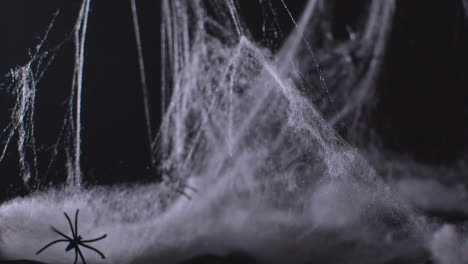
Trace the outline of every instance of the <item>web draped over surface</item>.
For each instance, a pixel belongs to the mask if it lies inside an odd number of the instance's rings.
[[[364,26],[349,30],[349,39],[341,40],[331,37],[329,13],[332,1],[309,0],[297,22],[284,1],[281,9],[276,11],[268,0],[260,0],[264,13],[263,32],[265,36],[277,36],[276,12],[286,12],[295,28],[276,52],[257,43],[242,18],[237,1],[163,0],[161,32],[162,98],[163,120],[156,136],[152,135],[149,112],[145,112],[152,155],[164,180],[160,183],[130,186],[82,188],[73,191],[53,188],[5,203],[0,208],[1,253],[8,258],[33,256],[35,247],[43,240],[54,239],[46,227],[50,224],[60,227],[60,209],[82,208],[83,229],[108,233],[110,238],[97,243],[111,263],[152,263],[156,261],[176,263],[184,258],[206,253],[225,254],[232,250],[244,251],[267,263],[277,263],[328,260],[332,263],[387,263],[401,257],[417,261],[431,255],[447,264],[453,249],[460,261],[467,258],[461,238],[451,226],[433,226],[413,209],[412,205],[443,206],[463,200],[463,192],[456,196],[435,181],[409,180],[413,173],[427,173],[428,169],[404,162],[390,163],[367,155],[372,151],[359,149],[353,144],[367,137],[367,115],[372,108],[378,75],[384,56],[395,8],[395,1],[372,0],[363,14]],[[34,68],[40,55],[35,55],[30,63],[12,72],[12,93],[17,99],[2,144],[3,155],[16,133],[22,176],[26,184],[34,177],[38,178],[34,137],[34,110],[36,83],[40,75]],[[74,29],[75,67],[69,109],[57,148],[64,136],[67,156],[67,185],[80,186],[82,174],[80,166],[80,112],[86,30],[90,1],[84,0]],[[52,248],[40,258],[52,262],[66,262],[70,256]],[[390,165],[406,173],[402,180],[391,181],[387,169]],[[146,88],[140,39],[137,32],[143,92]],[[429,197],[436,192],[441,199],[437,205]],[[450,250],[440,247],[446,240],[454,244]],[[20,251],[20,247],[31,249],[31,254]],[[138,23],[134,20],[135,31],[139,32]],[[337,130],[346,130],[345,138]],[[280,41],[272,37],[267,43]],[[419,187],[418,195],[411,195]],[[149,99],[145,96],[145,109]]]

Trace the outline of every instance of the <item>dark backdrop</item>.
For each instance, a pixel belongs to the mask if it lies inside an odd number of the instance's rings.
[[[373,126],[382,137],[385,146],[388,150],[407,155],[430,164],[450,164],[464,155],[467,147],[467,78],[468,46],[466,22],[460,0],[433,1],[421,0],[399,0],[387,57],[379,84],[377,109],[373,116]],[[84,73],[83,104],[83,148],[82,165],[86,183],[107,184],[138,181],[154,177],[149,160],[137,58],[131,13],[130,0],[115,1],[92,1],[87,34]],[[50,48],[59,44],[71,32],[81,1],[65,1],[7,0],[0,3],[0,76],[5,75],[10,69],[27,62],[30,53],[39,42],[57,9],[59,13],[47,43]],[[36,110],[36,127],[39,152],[49,154],[62,125],[67,98],[69,94],[73,69],[73,43],[67,42],[59,51],[54,63],[40,82]],[[159,51],[160,1],[137,1],[148,82],[151,93],[151,107],[153,131],[157,130],[161,118],[159,86],[160,58]],[[0,166],[0,199],[25,193],[18,175],[14,141],[4,161]],[[337,0],[334,19],[336,34],[342,34],[346,25],[356,18],[366,1]],[[259,40],[261,11],[256,1],[240,0],[241,14],[253,28],[253,35]],[[8,120],[8,107],[12,104],[11,99],[3,90],[0,94],[0,127],[4,128]],[[279,0],[272,0],[273,5],[279,9],[279,18],[284,37],[293,27]],[[290,0],[286,3],[297,19],[305,1]],[[65,178],[62,172],[49,172],[48,179],[53,182],[59,182]]]

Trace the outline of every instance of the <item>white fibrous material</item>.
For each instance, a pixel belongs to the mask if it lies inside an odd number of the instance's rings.
[[[47,30],[44,38],[37,46],[29,61],[23,66],[12,69],[8,75],[10,79],[10,83],[7,88],[8,92],[15,97],[15,102],[10,115],[10,121],[6,128],[3,129],[0,134],[0,162],[2,162],[9,147],[16,135],[17,143],[17,151],[19,158],[20,175],[26,186],[31,187],[37,186],[38,182],[37,159],[37,153],[34,132],[34,115],[37,85],[53,59],[54,53],[50,54],[43,50],[43,44],[54,22],[55,16]]]
[[[14,84],[11,91],[13,95],[16,95],[16,103],[11,115],[11,122],[4,131],[6,139],[5,139],[2,153],[0,160],[4,158],[5,154],[12,139],[17,133],[17,148],[19,156],[20,173],[23,180],[27,183],[38,173],[35,170],[37,162],[37,156],[35,148],[34,135],[34,125],[33,121],[34,113],[34,107],[36,92],[36,81],[33,73],[31,69],[31,65],[28,64],[24,66],[11,71],[10,75]],[[32,155],[32,158],[28,159],[28,155]],[[32,165],[27,161],[32,160]]]
[[[445,225],[438,229],[434,234],[430,242],[430,246],[436,261],[441,264],[451,264],[464,263],[468,262],[468,242],[460,236],[453,226],[449,225]]]
[[[430,258],[443,264],[466,262],[466,242],[450,225],[441,228],[414,208],[439,208],[449,204],[466,202],[466,196],[450,194],[449,188],[427,180],[406,180],[426,171],[403,161],[388,161],[371,149],[362,150],[350,144],[349,139],[358,142],[366,132],[367,110],[372,108],[376,82],[383,59],[396,5],[395,0],[371,0],[363,19],[363,27],[350,30],[349,40],[335,40],[330,35],[329,0],[309,0],[297,23],[283,0],[283,9],[276,11],[268,0],[259,1],[264,9],[264,36],[275,36],[278,32],[275,20],[279,11],[289,15],[294,29],[276,52],[254,41],[239,13],[236,1],[162,0],[161,46],[162,50],[162,102],[164,115],[157,137],[152,137],[147,94],[144,101],[149,140],[163,177],[162,183],[82,189],[52,188],[30,196],[9,201],[0,206],[0,253],[6,258],[31,258],[52,263],[70,263],[74,257],[53,246],[39,256],[34,255],[44,242],[55,239],[48,225],[68,229],[62,218],[62,210],[71,212],[80,207],[80,229],[85,237],[107,232],[108,238],[95,244],[106,256],[108,263],[176,263],[203,254],[225,255],[237,251],[244,252],[262,263],[423,263]],[[17,133],[22,177],[26,180],[36,174],[33,117],[37,75],[29,64],[12,72],[17,103],[13,110],[3,150]],[[76,62],[69,112],[64,128],[68,148],[69,185],[79,186],[81,176],[80,161],[80,113],[86,28],[90,1],[84,0],[75,28]],[[135,1],[132,5],[143,93],[147,88]],[[102,263],[98,255],[86,254],[89,263]],[[347,139],[343,139],[335,130],[339,126],[346,129]],[[453,206],[453,210],[468,211],[466,206]],[[401,172],[394,180],[390,169]],[[438,201],[428,196],[434,192],[439,194]],[[280,41],[273,37],[264,43]]]
[[[87,27],[90,1],[92,0],[83,0],[75,26],[74,31],[75,55],[75,65],[73,75],[73,81],[69,104],[69,114],[68,121],[70,125],[70,130],[74,130],[69,137],[71,137],[70,141],[73,140],[73,148],[68,148],[67,151],[68,160],[67,164],[68,172],[67,182],[69,186],[79,187],[81,183],[81,166],[80,162],[81,156],[81,104],[83,80],[84,54],[85,50],[85,44]]]

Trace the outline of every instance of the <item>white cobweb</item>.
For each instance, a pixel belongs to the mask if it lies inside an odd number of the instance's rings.
[[[457,196],[436,181],[408,179],[418,173],[435,173],[428,169],[403,161],[386,161],[372,149],[358,150],[334,130],[340,126],[346,130],[347,138],[356,142],[366,135],[366,110],[372,106],[376,80],[385,52],[387,37],[391,28],[395,1],[371,0],[364,17],[364,27],[349,32],[350,36],[345,42],[331,38],[327,15],[329,1],[309,0],[297,23],[284,2],[282,10],[274,10],[268,0],[259,1],[264,9],[264,35],[274,44],[277,31],[276,12],[287,12],[295,29],[276,52],[254,42],[239,13],[236,1],[162,0],[162,86],[164,117],[157,136],[153,139],[149,114],[146,119],[153,158],[159,162],[163,183],[114,187],[79,188],[75,191],[51,188],[24,198],[18,198],[0,205],[0,251],[5,259],[27,258],[56,263],[68,263],[74,258],[55,246],[35,257],[35,252],[46,242],[54,240],[49,224],[67,230],[61,211],[81,210],[80,225],[84,238],[107,232],[108,238],[94,244],[106,255],[108,263],[175,263],[200,254],[227,254],[233,251],[245,252],[263,263],[392,263],[397,260],[406,263],[422,263],[431,257],[442,264],[466,260],[466,243],[453,227],[437,225],[418,213],[414,208],[442,208],[448,204],[467,202],[462,189]],[[37,174],[34,135],[34,97],[41,74],[35,70],[43,53],[40,46],[29,64],[12,71],[12,94],[18,98],[1,145],[4,153],[16,134],[22,176],[27,184]],[[68,158],[68,185],[80,187],[80,108],[87,20],[90,1],[84,0],[74,31],[76,47],[74,81],[63,132]],[[143,92],[146,88],[138,23],[135,18]],[[98,255],[84,253],[89,262],[99,263]],[[390,177],[389,167],[401,174],[396,180]],[[136,5],[132,0],[132,9],[136,15]],[[467,212],[468,207],[455,208]],[[431,195],[438,193],[437,202]]]

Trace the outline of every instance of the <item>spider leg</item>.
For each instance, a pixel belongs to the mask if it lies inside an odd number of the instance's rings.
[[[75,257],[74,264],[76,264],[78,259],[78,252],[75,247]]]
[[[187,199],[192,200],[192,197],[183,191],[179,189],[175,189],[175,191],[186,197]]]
[[[183,187],[191,190],[195,192],[199,192],[198,191],[195,187],[193,187],[187,184],[183,184]]]
[[[79,243],[80,245],[94,251],[100,255],[102,259],[106,259],[105,258],[104,254],[95,248],[84,244],[83,243]]]
[[[74,229],[71,221],[70,218],[66,212],[64,212],[65,217],[66,217],[69,224],[70,228],[72,232],[73,238],[76,238],[77,236],[74,231]]]
[[[79,209],[77,209],[75,215],[75,235],[78,236],[78,219]]]
[[[37,250],[36,255],[40,254],[41,252],[50,246],[56,243],[63,242],[68,242],[68,240],[62,239],[58,240],[56,240],[48,244],[42,248],[38,251]]]
[[[93,242],[106,238],[107,236],[107,234],[104,234],[103,236],[93,239],[87,240],[83,240],[80,242],[87,243]]]
[[[63,237],[69,240],[73,240],[73,239],[66,235],[61,232],[52,226],[51,225],[52,230]]]
[[[77,245],[76,250],[78,253],[81,259],[83,264],[87,264],[86,263],[85,259],[81,251]]]

